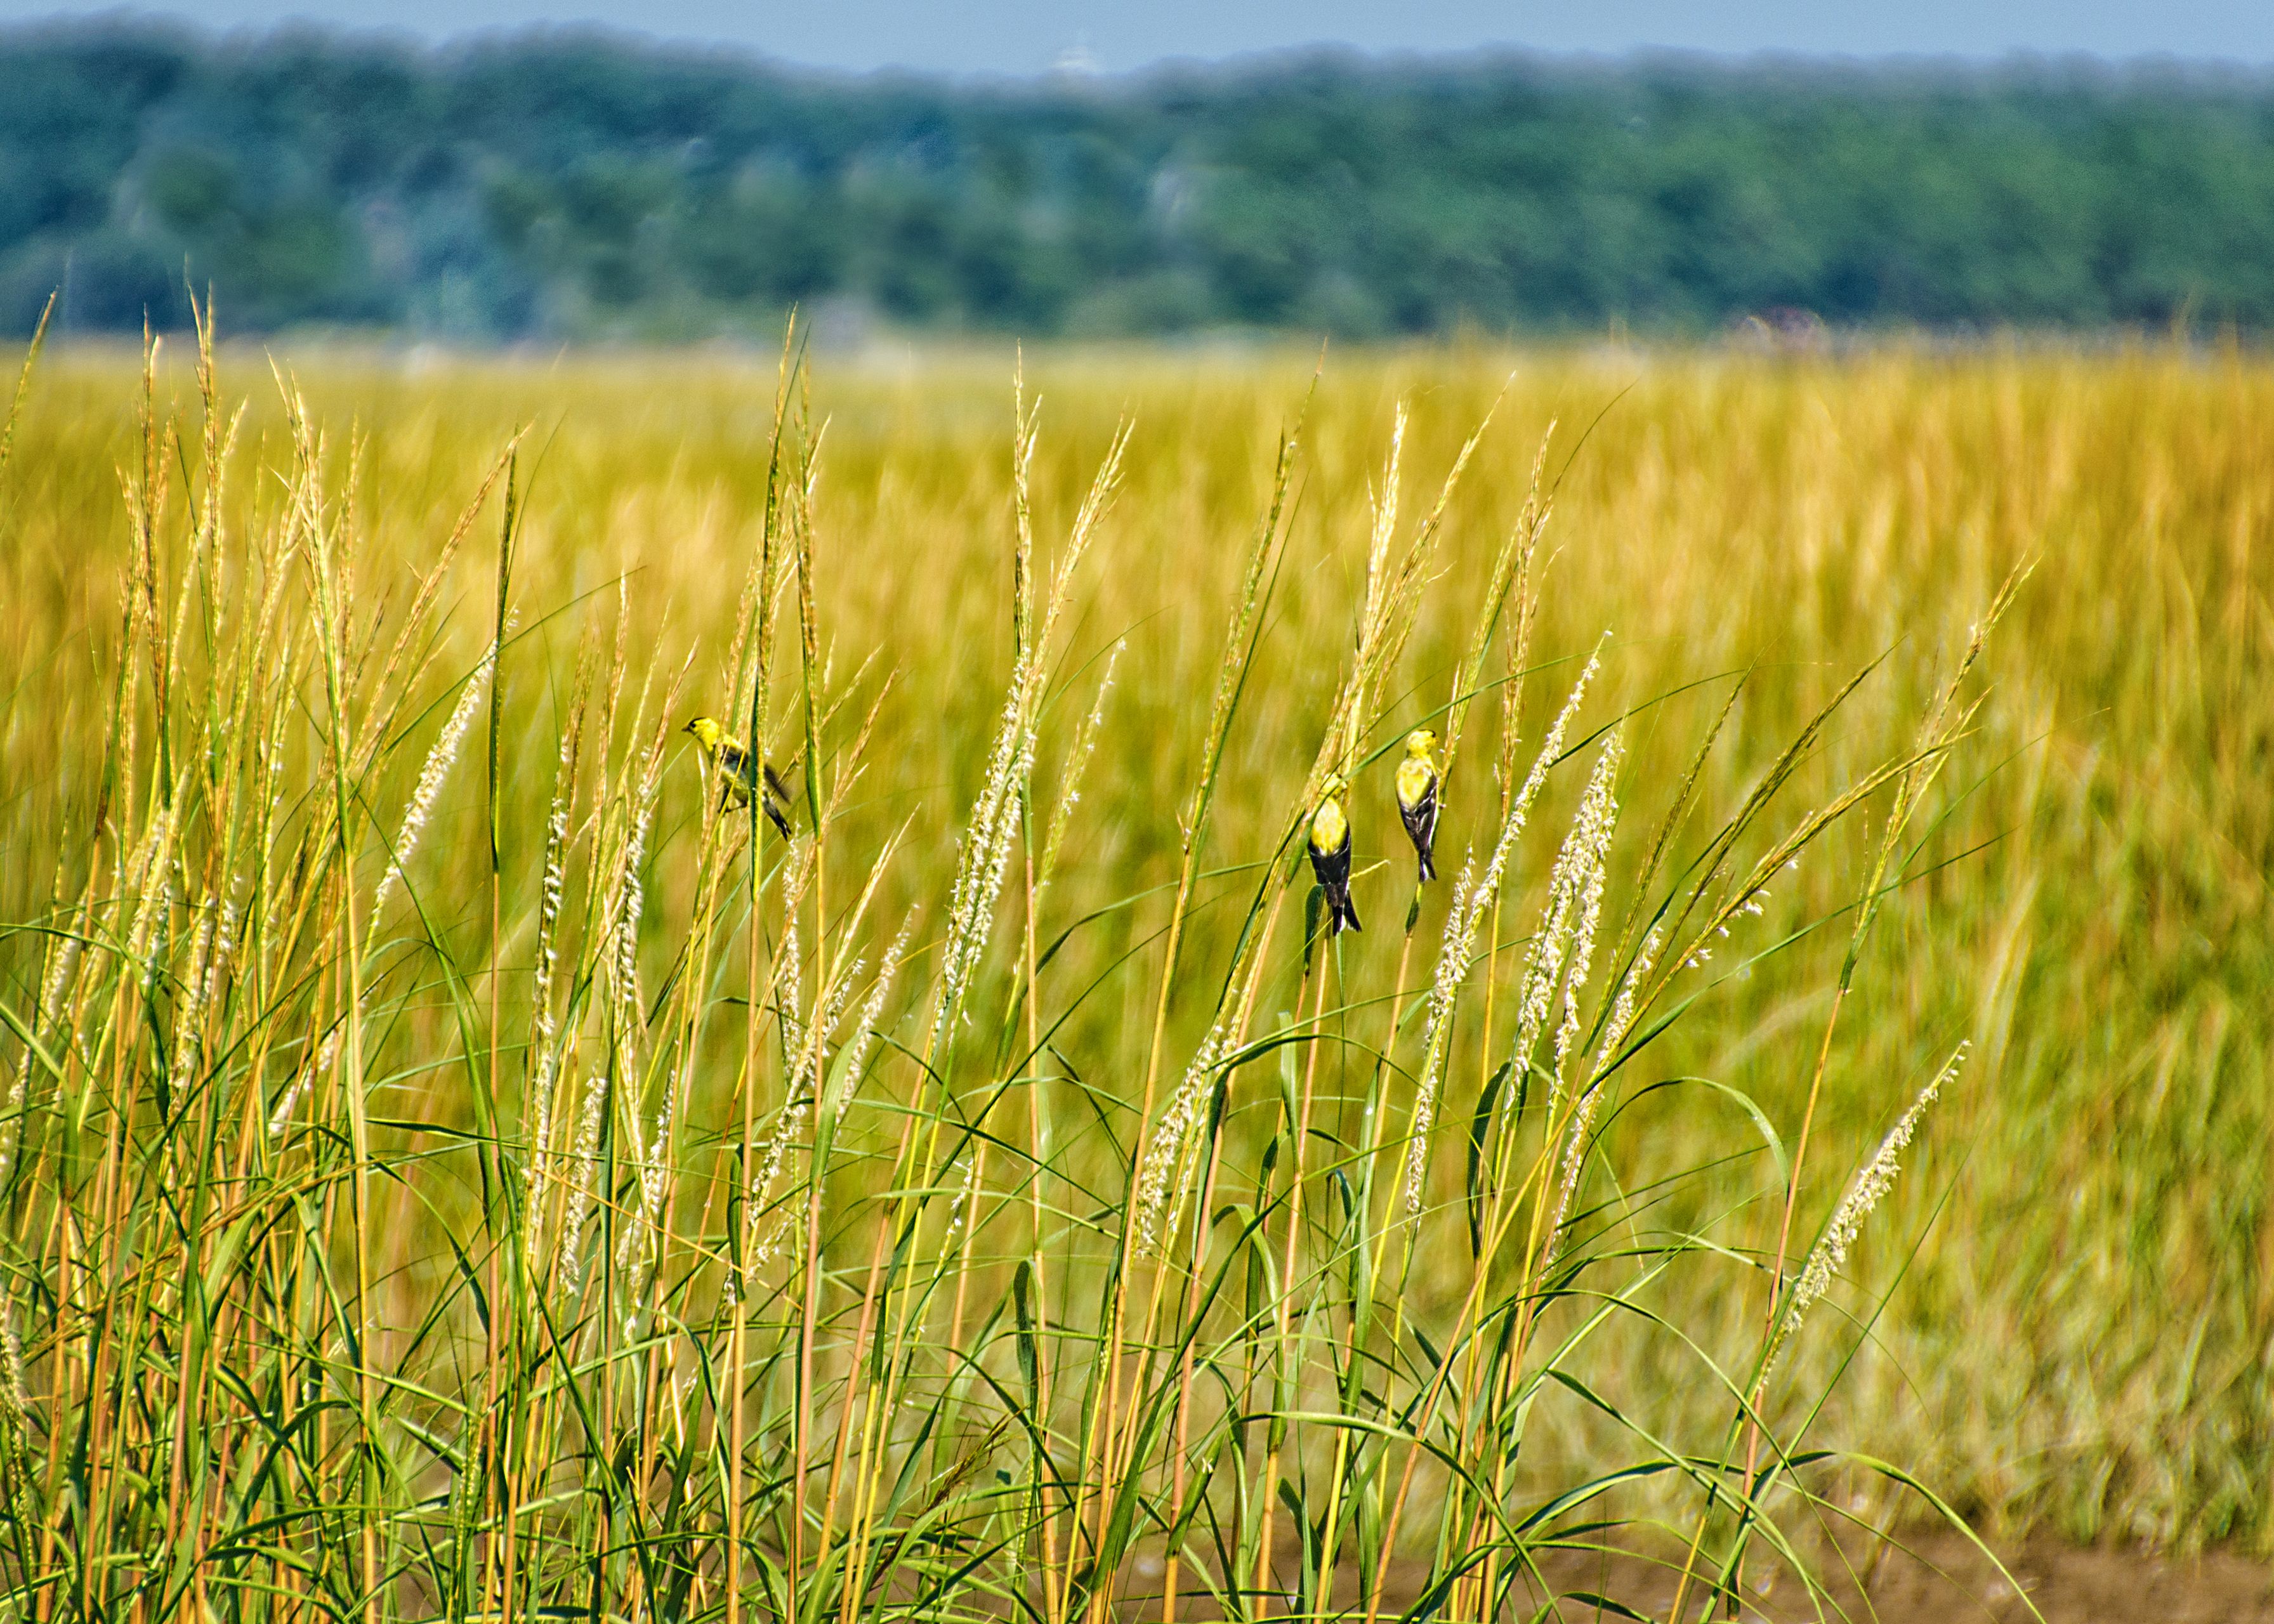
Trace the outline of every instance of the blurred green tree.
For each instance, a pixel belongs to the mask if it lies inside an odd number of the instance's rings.
[[[909,326],[1103,335],[1248,325],[1354,335],[1585,328],[1616,320],[1644,330],[1693,334],[1762,310],[1800,308],[1835,323],[1954,327],[2274,321],[2274,75],[2237,70],[2019,61],[1997,67],[1640,58],[1562,62],[1510,55],[1385,63],[1332,52],[1095,81],[974,82],[802,73],[748,57],[555,30],[425,50],[395,39],[297,29],[222,36],[147,22],[111,20],[0,29],[0,326],[20,333],[58,286],[68,330],[180,321],[184,283],[215,286],[231,327],[365,325],[470,339],[754,330],[793,303],[828,300]]]

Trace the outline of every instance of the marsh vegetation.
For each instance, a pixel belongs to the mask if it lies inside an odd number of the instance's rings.
[[[2265,1170],[2267,748],[2267,372],[2241,357],[1879,354],[1837,364],[1638,353],[1216,356],[945,354],[912,371],[651,357],[405,372],[346,354],[267,365],[184,341],[147,357],[45,357],[15,412],[0,505],[0,1013],[1,1575],[15,1616],[981,1618],[1535,1617],[1577,1551],[1632,1550],[1671,1574],[1687,1619],[1771,1583],[1801,1594],[1865,1531],[1945,1516],[2187,1542],[2266,1533]],[[1419,889],[1389,783],[1408,729],[1444,735],[1439,881]],[[1350,809],[1360,931],[1321,936],[1299,831],[1330,786]],[[723,717],[783,776],[793,835],[718,793],[682,724]]]

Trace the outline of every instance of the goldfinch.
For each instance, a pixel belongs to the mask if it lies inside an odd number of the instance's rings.
[[[747,806],[757,786],[756,762],[742,744],[726,733],[720,724],[709,716],[697,716],[688,723],[682,731],[695,738],[708,767],[720,780],[722,802],[739,808]],[[786,839],[793,833],[784,808],[792,799],[779,776],[770,764],[764,768],[766,795],[761,804],[766,816]]]
[[[1442,770],[1435,755],[1438,735],[1429,728],[1419,728],[1409,734],[1405,742],[1406,755],[1395,774],[1395,789],[1402,820],[1419,859],[1418,883],[1437,877],[1434,864],[1434,843],[1439,813],[1439,792]]]
[[[1352,866],[1352,839],[1348,820],[1337,798],[1330,793],[1321,801],[1310,822],[1307,835],[1308,853],[1317,881],[1328,902],[1333,934],[1337,935],[1344,929],[1361,931],[1363,928],[1350,897],[1349,885]]]

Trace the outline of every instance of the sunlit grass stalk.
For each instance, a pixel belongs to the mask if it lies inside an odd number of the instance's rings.
[[[1393,568],[1389,559],[1397,525],[1401,460],[1407,418],[1402,402],[1394,416],[1390,448],[1377,492],[1355,643],[1319,754],[1291,820],[1291,841],[1322,794],[1346,783],[1359,764],[1361,743],[1378,722],[1377,696],[1412,632],[1430,558],[1451,495],[1485,431],[1480,425],[1457,455],[1433,507]],[[1288,1187],[1283,1297],[1272,1342],[1276,1388],[1284,1398],[1288,1389],[1294,1262],[1300,1229],[1302,1182],[1319,1041],[1321,1004],[1314,1011]],[[1272,1560],[1284,1432],[1273,1423],[1255,1496],[1261,1509],[1256,1537],[1256,1592],[1264,1600]]]
[[[1046,467],[1022,392],[1007,492],[1013,504],[1011,680],[971,751],[979,784],[953,860],[935,807],[898,805],[932,687],[833,679],[834,614],[887,567],[839,542],[811,414],[785,367],[767,503],[736,616],[704,603],[691,656],[652,643],[638,569],[585,591],[585,552],[502,457],[508,512],[484,635],[458,628],[456,535],[397,575],[403,511],[358,492],[400,469],[360,437],[332,451],[293,387],[257,502],[220,479],[237,423],[202,378],[203,437],[171,427],[148,387],[124,477],[126,576],[73,781],[102,816],[41,860],[41,931],[10,929],[0,1329],[0,1576],[30,1614],[787,1616],[804,1624],[1024,1613],[1051,1624],[1141,1606],[1156,1552],[1166,1620],[1190,1583],[1227,1615],[1377,1616],[1412,1575],[1418,1616],[1498,1617],[1541,1583],[1558,1541],[1615,1538],[1633,1507],[1706,1492],[1699,1575],[1726,1596],[1749,1538],[1792,1560],[1768,1509],[1815,1503],[1798,1443],[1818,1410],[1767,1402],[1769,1368],[1801,1374],[1861,1198],[1837,1208],[1734,1387],[1720,1490],[1711,1440],[1646,1438],[1643,1417],[1587,1413],[1637,1454],[1639,1489],[1555,1463],[1527,1435],[1566,1377],[1618,1403],[1615,1367],[1668,1307],[1651,1282],[1750,1267],[1748,1246],[1655,1224],[1668,1145],[1634,1138],[1635,1070],[1711,986],[1703,957],[1805,846],[1891,787],[1917,810],[1870,897],[1916,873],[1928,789],[1975,717],[1967,696],[1896,761],[1858,770],[1781,832],[1757,834],[1778,791],[1866,733],[1811,721],[1747,784],[1712,748],[1756,760],[1729,699],[1684,777],[1642,772],[1663,694],[1582,733],[1578,699],[1517,753],[1545,496],[1497,548],[1461,551],[1453,479],[1415,524],[1399,491],[1426,454],[1466,464],[1478,441],[1420,451],[1419,414],[1399,414],[1370,502],[1300,511],[1291,432],[1248,546],[1220,560],[1224,643],[1186,669],[1135,614],[1096,636],[1101,680],[1060,674],[1100,601],[1083,559],[1133,442],[1111,440],[1055,561],[1035,545]],[[1298,833],[1325,785],[1347,792],[1372,853],[1403,848],[1375,767],[1422,686],[1443,701],[1451,805],[1500,801],[1430,931],[1297,944],[1278,929],[1306,888]],[[758,758],[787,757],[795,840],[672,771],[681,689],[715,682]],[[1077,801],[1118,808],[1108,849],[1150,869],[1126,897],[1081,851]],[[1537,880],[1521,861],[1570,758],[1571,834]],[[1128,783],[1174,756],[1186,778],[1141,786],[1176,831],[1130,826]],[[484,695],[491,703],[486,785],[453,771]],[[872,923],[946,898],[926,950]],[[1615,811],[1668,801],[1654,837],[1612,841]],[[1736,1159],[1676,1183],[1722,1199],[1752,1177]],[[1125,748],[1171,698],[1192,736]],[[794,614],[801,691],[784,700],[778,615]],[[1463,732],[1497,682],[1498,744]],[[1485,751],[1499,796],[1457,788]],[[1452,1175],[1465,1125],[1478,1139],[1469,1189]],[[509,582],[544,596],[512,630]],[[1275,590],[1299,537],[1302,597]],[[997,937],[1015,882],[1016,942]]]
[[[1855,906],[1853,925],[1817,1053],[1780,1214],[1758,1361],[1764,1372],[1778,1345],[1777,1329],[1789,1287],[1785,1275],[1793,1222],[1833,1038],[1873,924],[1884,902],[1888,877],[1898,866],[1903,839],[1928,790],[1982,702],[1965,698],[1965,684],[1986,650],[1988,638],[2009,608],[2029,570],[2019,565],[2008,574],[1970,630],[1966,648],[1921,726],[1916,750],[1894,776],[1895,792],[1870,872]],[[1761,1440],[1757,1391],[1751,1402],[1740,1406],[1745,1434],[1745,1514],[1732,1547],[1722,1594],[1732,1598],[1738,1594]],[[1673,1617],[1681,1620],[1713,1504],[1711,1497],[1700,1517],[1673,1605]]]
[[[740,1094],[740,1147],[734,1164],[734,1192],[727,1206],[730,1297],[734,1309],[726,1356],[727,1445],[725,1609],[728,1624],[740,1624],[742,1585],[744,1495],[742,1490],[748,1402],[745,1389],[751,1291],[749,1245],[755,1235],[756,1132],[764,944],[763,891],[768,731],[771,724],[776,577],[787,567],[796,572],[806,677],[807,772],[809,786],[818,770],[811,733],[811,640],[812,547],[809,504],[784,500],[790,480],[809,490],[810,451],[802,477],[786,445],[791,385],[799,372],[792,349],[797,335],[794,322],[787,334],[777,387],[761,525],[754,621],[744,623],[755,636],[746,733],[754,768],[746,809],[749,908],[745,948],[747,974]],[[823,849],[817,797],[809,794],[817,938],[820,933]],[[794,967],[785,985],[771,989],[779,1007],[788,1008],[800,995]],[[802,1459],[796,1469],[800,1504],[794,1515],[793,1549],[802,1537]],[[795,932],[794,902],[786,896],[782,929]],[[787,1077],[782,1109],[786,1120],[799,1084]],[[809,412],[800,412],[798,426],[810,432]],[[782,535],[787,524],[798,526],[794,539]]]
[[[1252,533],[1218,666],[1193,793],[1180,822],[1180,853],[1176,891],[1167,924],[1140,1104],[1140,1136],[1135,1160],[1141,1180],[1149,1167],[1154,1192],[1163,1194],[1180,1154],[1183,1129],[1196,1114],[1189,1099],[1174,1133],[1161,1132],[1153,1124],[1153,1105],[1170,1005],[1194,887],[1206,847],[1226,744],[1256,657],[1260,630],[1284,553],[1284,527],[1300,439],[1300,420],[1279,439],[1268,506]],[[1133,1212],[1125,1219],[1105,1342],[1107,1365],[1117,1373],[1129,1276],[1140,1247],[1150,1244],[1143,1230],[1163,1222],[1157,1202],[1148,1211],[1142,1190],[1133,1187]],[[1180,1567],[1181,1548],[1172,1546],[1165,1575],[1171,1624]],[[1253,947],[1243,938],[1251,990],[1269,945]],[[1186,1087],[1201,1086],[1210,1067],[1196,1060]],[[1190,1399],[1188,1375],[1179,1383],[1179,1430]],[[1243,962],[1237,956],[1226,990],[1240,984]],[[1071,1587],[1075,1556],[1070,1543],[1065,1581]],[[1109,1495],[1103,1479],[1098,1491],[1101,1506]],[[1105,1408],[1110,1413],[1117,1400],[1110,1394]],[[1090,1446],[1085,1444],[1085,1482]]]
[[[1015,665],[980,792],[965,829],[921,1065],[933,1080],[951,1075],[964,1003],[986,944],[1017,823],[1017,786],[1030,767],[1047,660],[1074,575],[1115,493],[1129,437],[1126,424],[1115,435],[1081,505],[1038,601],[1042,610]],[[892,1316],[881,1387],[867,1406],[855,1473],[844,1605],[856,1606],[869,1590],[871,1522],[882,1489],[885,1425],[911,1370],[911,1334],[920,1294],[912,1288],[887,1295]],[[932,1081],[926,1094],[935,1101],[919,1131],[905,1134],[895,1164],[913,1170],[905,1195],[888,1212],[897,1235],[913,1244],[924,1215],[927,1192],[942,1172],[941,1148],[946,1132],[945,1099]],[[951,1211],[941,1252],[925,1270],[936,1280],[953,1267],[959,1236],[968,1244],[968,1227],[957,1224]],[[1022,619],[1032,553],[1030,532],[1022,530],[1013,560]],[[1035,433],[1032,413],[1022,410],[1017,467],[1024,470]],[[884,1285],[881,1252],[871,1271],[872,1292]]]

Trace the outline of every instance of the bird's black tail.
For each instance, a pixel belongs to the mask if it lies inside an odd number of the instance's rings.
[[[1424,883],[1437,878],[1437,872],[1434,868],[1432,853],[1425,848],[1418,852],[1419,862],[1419,881]]]
[[[1344,886],[1329,891],[1328,897],[1334,935],[1338,934],[1344,929],[1362,932],[1363,928],[1347,888]]]

